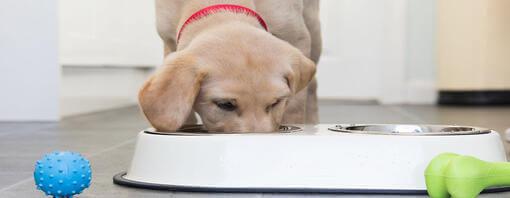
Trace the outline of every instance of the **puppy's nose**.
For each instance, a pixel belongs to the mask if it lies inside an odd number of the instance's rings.
[[[252,131],[257,132],[276,132],[278,129],[278,127],[271,123],[265,123],[263,124],[261,123],[258,125],[253,126],[254,130]]]
[[[241,123],[240,130],[241,128],[243,132],[273,132],[277,131],[278,125],[275,125],[275,124],[270,117],[259,115],[250,115],[245,117],[244,118]]]
[[[271,124],[260,123],[256,122],[251,122],[253,123],[246,123],[242,126],[239,127],[240,132],[273,132],[277,131],[277,127],[275,127]]]

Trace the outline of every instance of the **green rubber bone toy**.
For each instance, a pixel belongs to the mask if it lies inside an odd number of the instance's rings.
[[[451,196],[454,198],[475,198],[484,189],[488,187],[501,186],[506,186],[510,185],[510,163],[506,162],[486,162],[473,157],[460,155],[452,153],[444,153],[435,157],[429,164],[425,172],[425,177],[428,194],[432,198],[447,198]]]

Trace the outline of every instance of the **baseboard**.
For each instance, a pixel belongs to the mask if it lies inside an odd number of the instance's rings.
[[[62,67],[61,96],[61,117],[83,114],[133,105],[137,104],[137,93],[139,88],[148,78],[152,71],[145,68],[127,67],[94,67],[82,66],[78,67],[68,66]]]
[[[510,90],[479,90],[475,91],[439,91],[439,104],[444,105],[510,105]]]

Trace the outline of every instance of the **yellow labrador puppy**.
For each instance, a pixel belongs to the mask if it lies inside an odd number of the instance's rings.
[[[318,18],[318,1],[311,0],[171,0],[156,0],[157,30],[164,43],[164,61],[155,74],[142,87],[139,92],[139,103],[144,114],[153,127],[159,131],[174,131],[183,125],[195,123],[194,111],[199,114],[205,126],[211,131],[236,132],[266,132],[275,131],[281,123],[317,123],[316,83],[314,76],[321,48],[320,30]]]

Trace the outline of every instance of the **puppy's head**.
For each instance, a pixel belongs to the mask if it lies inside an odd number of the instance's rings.
[[[211,131],[238,132],[266,132],[275,131],[279,125],[288,102],[291,97],[306,86],[315,73],[315,65],[298,50],[289,44],[259,29],[252,27],[241,28],[237,27],[234,31],[224,28],[219,28],[198,36],[184,49],[167,56],[159,70],[143,85],[139,93],[139,103],[145,115],[154,128],[160,131],[172,131],[178,129],[184,122],[193,108],[200,115],[205,126]]]

